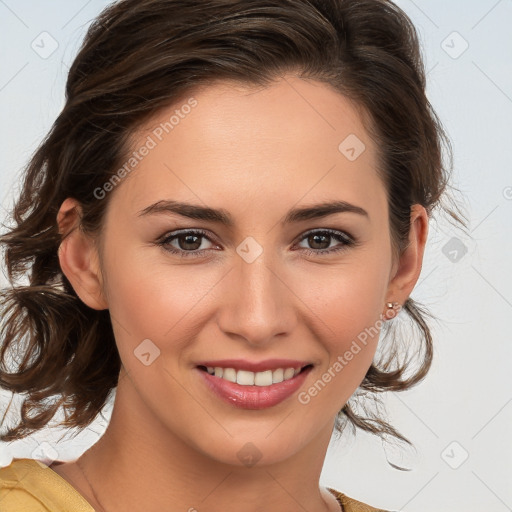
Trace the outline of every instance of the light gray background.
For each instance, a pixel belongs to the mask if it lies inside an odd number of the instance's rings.
[[[388,466],[380,439],[359,432],[355,438],[349,435],[330,447],[322,477],[323,483],[376,506],[410,512],[492,510],[496,512],[512,510],[512,443],[509,438],[512,424],[512,392],[510,384],[512,297],[512,273],[509,266],[512,249],[512,67],[512,0],[402,0],[397,3],[408,13],[420,32],[428,75],[428,95],[453,141],[455,153],[455,183],[465,195],[470,216],[470,236],[465,236],[444,221],[432,224],[423,272],[413,297],[424,302],[439,319],[434,328],[436,357],[433,369],[425,381],[411,391],[386,397],[391,422],[416,445],[416,453],[408,451],[402,459],[396,450],[386,448],[390,461],[409,465],[413,470],[403,473]],[[0,181],[2,220],[18,185],[19,172],[62,108],[66,73],[89,23],[109,2],[105,0],[54,0],[45,3],[34,0],[0,0],[0,35],[2,52],[0,56]],[[77,457],[102,434],[111,411],[107,406],[104,420],[95,422],[90,429],[72,439],[69,435],[56,445],[64,431],[51,429],[23,441],[0,445],[0,466],[8,465],[13,457],[37,457],[38,444],[46,441],[57,450],[59,459],[71,460]],[[11,394],[0,393],[0,417]],[[35,52],[50,52],[53,38],[59,46],[50,56]]]

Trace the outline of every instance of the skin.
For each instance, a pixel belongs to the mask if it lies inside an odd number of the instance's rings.
[[[271,358],[291,358],[316,364],[299,391],[305,391],[327,371],[364,329],[378,324],[387,301],[405,302],[419,277],[428,229],[428,214],[419,204],[412,207],[409,244],[398,260],[392,254],[385,187],[376,172],[377,150],[352,103],[325,85],[287,75],[268,87],[252,88],[228,82],[217,83],[193,94],[198,104],[139,164],[111,193],[100,244],[75,228],[59,247],[60,266],[83,302],[97,310],[109,308],[122,365],[112,417],[104,436],[78,459],[106,512],[130,510],[161,511],[236,511],[242,503],[246,512],[338,511],[340,505],[318,482],[337,413],[361,383],[377,349],[377,335],[307,404],[301,404],[296,394],[276,406],[257,411],[238,409],[217,399],[199,378],[195,366],[200,360],[238,358],[259,361]],[[140,210],[165,198],[228,210],[235,222],[233,228],[170,214],[138,216]],[[341,199],[365,209],[369,216],[346,212],[283,226],[281,222],[290,208]],[[205,230],[209,238],[201,238],[200,257],[179,258],[154,243],[165,235],[184,228]],[[348,233],[359,242],[336,253],[320,255],[321,249],[343,245],[333,237],[318,245],[303,235],[308,231],[328,228]],[[75,461],[51,467],[78,489],[92,505],[101,509]],[[78,204],[68,197],[57,215],[61,233],[76,227]],[[349,134],[356,134],[367,148],[355,161],[349,161],[337,148]],[[147,367],[133,354],[143,339],[149,339],[160,349],[160,356]],[[235,250],[250,235],[262,246],[264,252],[249,264]],[[155,117],[135,137],[134,149],[140,147],[157,124],[169,119],[176,105]],[[258,449],[262,458],[252,467],[245,466],[236,455],[249,441]],[[188,250],[184,238],[170,243],[176,249]],[[305,254],[307,248],[319,254]]]

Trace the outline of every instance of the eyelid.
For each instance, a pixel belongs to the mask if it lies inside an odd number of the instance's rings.
[[[216,237],[206,230],[199,228],[182,228],[172,231],[168,231],[161,236],[157,239],[157,243],[162,243],[168,240],[173,239],[189,234],[193,234],[201,236],[209,241],[213,244],[218,245],[222,245],[216,242]],[[192,252],[191,250],[187,252]]]
[[[315,257],[327,257],[330,255],[339,255],[351,248],[357,247],[359,243],[352,235],[343,230],[328,228],[315,228],[302,234],[297,243],[299,243],[307,239],[310,235],[319,234],[327,234],[332,238],[339,241],[340,245],[339,244],[333,247],[315,250],[316,249],[303,248],[297,249],[306,254]]]
[[[345,230],[330,228],[315,228],[305,232],[301,234],[297,240],[299,242],[303,240],[310,235],[317,233],[327,233],[332,235],[336,235],[345,237],[348,241],[355,242],[355,238]]]

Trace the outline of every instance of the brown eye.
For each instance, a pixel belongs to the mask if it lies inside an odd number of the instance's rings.
[[[316,231],[307,233],[302,237],[301,242],[306,241],[309,247],[303,248],[307,254],[316,255],[323,255],[337,252],[345,250],[349,247],[355,245],[355,240],[344,232],[333,230],[318,230]],[[338,241],[338,245],[331,247],[330,246],[333,241]]]
[[[205,247],[201,248],[205,239],[211,242],[210,238],[202,231],[188,231],[184,231],[169,235],[162,239],[158,244],[164,248],[167,251],[174,254],[178,254],[183,257],[196,256],[202,256],[204,252],[210,250],[211,248]]]
[[[332,236],[328,234],[322,233],[316,233],[308,236],[307,238],[308,242],[312,248],[317,249],[326,249],[329,247]],[[327,246],[324,245],[327,243]]]
[[[174,238],[178,241],[179,248],[185,250],[196,250],[200,247],[202,242],[201,235],[191,234],[186,235],[180,235]]]

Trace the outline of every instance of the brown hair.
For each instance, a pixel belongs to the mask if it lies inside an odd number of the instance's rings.
[[[456,211],[441,204],[452,164],[451,145],[425,93],[426,80],[416,31],[406,14],[387,0],[122,0],[106,8],[91,25],[67,78],[65,106],[26,168],[22,190],[11,214],[15,225],[0,237],[11,286],[1,291],[2,323],[0,350],[0,386],[15,393],[25,393],[19,424],[0,435],[0,441],[17,440],[45,427],[62,405],[66,420],[59,424],[71,428],[85,428],[100,413],[117,381],[121,367],[108,310],[94,311],[81,301],[62,272],[57,254],[63,235],[59,234],[56,218],[60,205],[68,196],[78,200],[82,208],[81,229],[94,235],[100,232],[109,197],[99,201],[94,191],[105,185],[130,152],[130,138],[144,122],[198,88],[220,80],[234,80],[244,84],[266,85],[290,71],[301,77],[320,81],[353,101],[361,111],[369,132],[380,151],[379,171],[388,192],[392,245],[399,254],[407,242],[412,204],[419,203],[430,213],[438,206],[464,225]],[[357,392],[337,416],[336,428],[340,433],[347,424],[384,437],[388,435],[410,442],[376,413],[367,410],[368,398],[385,391],[407,390],[426,376],[433,357],[432,337],[426,321],[427,312],[409,297],[400,315],[383,327],[391,342],[369,369]],[[397,335],[396,327],[406,316],[417,332]],[[15,372],[8,371],[7,356],[14,348],[19,358]],[[364,415],[357,415],[358,394],[364,395]],[[451,159],[448,169],[444,165],[442,155],[443,143]],[[19,279],[27,275],[29,283],[21,286]]]

